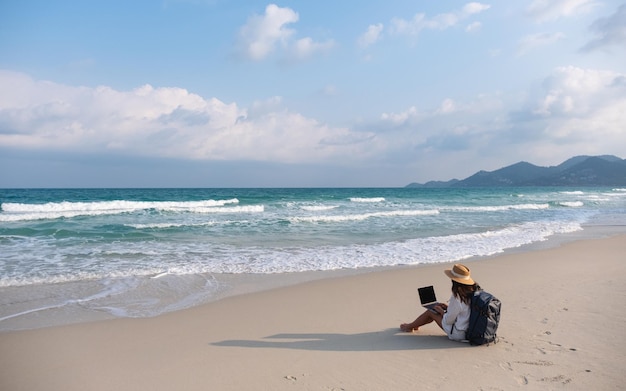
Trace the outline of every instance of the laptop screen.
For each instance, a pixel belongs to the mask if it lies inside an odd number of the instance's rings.
[[[435,302],[437,301],[435,293],[433,286],[428,286],[426,287],[418,288],[418,292],[420,297],[420,300],[421,304],[426,304],[430,303]]]

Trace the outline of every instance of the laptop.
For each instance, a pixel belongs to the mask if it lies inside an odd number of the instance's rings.
[[[418,289],[421,305],[431,311],[437,314],[437,311],[433,308],[437,305],[441,303],[437,302],[437,301],[433,285],[419,288]]]

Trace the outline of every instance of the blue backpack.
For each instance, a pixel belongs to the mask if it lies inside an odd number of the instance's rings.
[[[469,324],[466,334],[466,338],[471,345],[481,345],[497,342],[497,329],[499,324],[501,305],[501,301],[491,294],[482,290],[475,291],[471,299],[470,308],[471,308]]]

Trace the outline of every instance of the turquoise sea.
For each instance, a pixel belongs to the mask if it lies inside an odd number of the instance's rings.
[[[244,289],[253,290],[263,276],[292,277],[318,271],[340,270],[347,271],[453,261],[485,256],[581,231],[590,226],[626,226],[626,189],[602,188],[509,188],[465,189],[355,188],[310,189],[0,189],[0,330],[35,327],[59,323],[66,319],[94,319],[110,317],[146,317],[193,306]]]

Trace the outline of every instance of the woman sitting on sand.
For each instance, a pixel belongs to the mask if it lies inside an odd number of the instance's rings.
[[[411,323],[407,323],[401,324],[400,329],[406,332],[417,331],[419,327],[434,321],[443,329],[451,340],[461,341],[466,339],[466,332],[469,322],[471,297],[475,291],[480,290],[480,286],[471,278],[469,268],[461,264],[455,264],[452,269],[448,269],[443,272],[452,280],[452,295],[449,300],[448,304],[442,303],[434,307],[435,312],[427,310]]]

